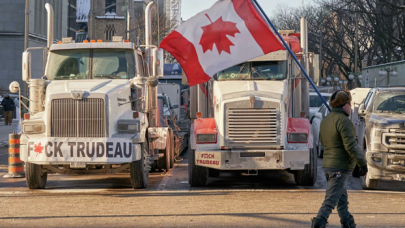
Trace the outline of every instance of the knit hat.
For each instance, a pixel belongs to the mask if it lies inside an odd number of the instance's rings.
[[[333,108],[342,107],[347,103],[350,103],[352,99],[351,95],[349,91],[335,91],[330,98],[329,102],[331,107]]]

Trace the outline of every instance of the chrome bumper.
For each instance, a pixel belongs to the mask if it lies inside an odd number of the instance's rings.
[[[309,150],[207,150],[203,151],[195,151],[195,165],[202,166],[222,170],[283,170],[291,168],[291,163],[298,163],[309,164],[309,156],[310,158]]]
[[[366,157],[369,168],[369,174],[371,179],[388,180],[405,181],[405,155],[388,153],[384,152],[385,153],[375,152],[367,152]]]

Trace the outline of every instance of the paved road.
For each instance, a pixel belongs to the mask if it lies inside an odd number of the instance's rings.
[[[310,227],[310,218],[315,215],[324,197],[325,179],[320,171],[317,183],[312,187],[301,187],[295,186],[292,175],[285,172],[276,172],[264,175],[250,177],[229,173],[222,173],[220,177],[211,179],[208,187],[200,188],[193,188],[188,185],[187,178],[187,153],[184,160],[177,164],[174,169],[167,173],[157,172],[151,173],[149,187],[144,190],[131,190],[128,175],[94,176],[73,176],[51,175],[46,190],[27,190],[24,179],[4,179],[0,177],[0,227],[167,227]],[[405,183],[381,183],[379,191],[362,191],[358,179],[350,178],[348,184],[350,203],[350,211],[354,214],[358,227],[405,227]],[[0,176],[6,174],[5,158],[6,148],[1,148],[0,156]],[[330,227],[340,227],[338,215],[334,213],[330,219]],[[318,168],[322,160],[318,159]]]

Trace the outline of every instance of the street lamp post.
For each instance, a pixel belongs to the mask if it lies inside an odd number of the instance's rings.
[[[349,75],[350,84],[349,85],[350,88],[348,89],[353,89],[353,82],[354,76],[351,72]]]
[[[339,89],[337,88],[339,79],[336,75],[333,79],[334,81],[333,86],[334,84],[333,88],[334,86],[334,90],[335,90]]]
[[[353,88],[357,87],[357,84],[355,80],[354,81],[356,75],[359,80],[361,83],[361,81],[363,77],[360,73],[358,73],[348,72],[350,73],[349,75],[349,79],[351,82],[350,89],[355,89]],[[353,86],[353,83],[355,83],[355,86]]]
[[[358,60],[358,21],[357,23],[358,19],[357,15],[358,5],[358,1],[356,1],[355,18],[355,61],[354,72],[355,76],[357,74]]]
[[[330,85],[332,80],[333,79],[329,76],[327,76],[326,81],[327,81],[327,85]]]
[[[390,77],[391,75],[395,77],[396,75],[397,77],[398,73],[396,67],[389,66],[387,67],[381,68],[380,72],[379,70],[379,75],[382,76],[387,76],[387,87],[391,86],[390,85]]]

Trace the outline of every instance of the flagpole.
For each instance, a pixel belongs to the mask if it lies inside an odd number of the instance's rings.
[[[272,28],[282,42],[284,46],[288,51],[302,71],[318,95],[321,99],[322,101],[328,109],[330,112],[331,110],[329,106],[318,90],[313,82],[303,67],[298,60],[295,55],[286,43],[276,28],[270,20],[266,14],[258,3],[257,0],[252,0],[258,8]]]

